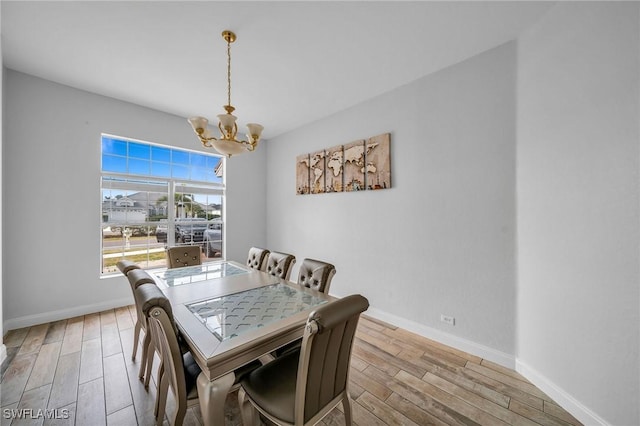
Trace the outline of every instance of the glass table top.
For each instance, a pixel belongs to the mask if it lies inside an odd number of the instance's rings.
[[[250,330],[262,327],[278,320],[287,318],[312,307],[326,303],[326,301],[296,288],[283,284],[275,284],[186,305],[189,310],[221,341],[230,339]]]
[[[244,268],[225,262],[216,262],[207,264],[169,269],[156,273],[156,274],[167,286],[171,287],[230,276],[249,273],[250,271]]]

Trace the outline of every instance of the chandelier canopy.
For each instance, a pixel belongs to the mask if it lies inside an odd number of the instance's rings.
[[[227,42],[227,105],[222,106],[227,114],[217,115],[219,121],[218,126],[221,136],[216,138],[208,127],[208,120],[203,117],[190,117],[188,121],[204,147],[213,148],[220,153],[229,157],[249,151],[254,151],[257,147],[263,129],[262,125],[254,123],[247,123],[248,134],[246,135],[249,140],[245,141],[236,139],[238,129],[236,123],[237,117],[232,114],[235,109],[231,104],[231,45],[236,39],[236,35],[228,29],[222,32],[223,39]]]

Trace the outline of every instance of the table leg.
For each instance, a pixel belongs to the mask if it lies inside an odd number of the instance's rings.
[[[212,381],[211,381],[202,373],[198,376],[197,381],[198,394],[203,421],[205,426],[224,426],[225,422],[224,409],[226,398],[235,381],[235,372],[231,372]]]

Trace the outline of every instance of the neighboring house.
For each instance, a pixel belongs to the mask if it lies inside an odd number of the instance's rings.
[[[102,207],[103,219],[106,222],[145,222],[147,219],[147,210],[145,207],[141,206],[132,199],[128,197],[123,197],[121,198],[105,200]]]

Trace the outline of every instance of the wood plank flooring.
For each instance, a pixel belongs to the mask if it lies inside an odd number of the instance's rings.
[[[399,328],[363,316],[358,327],[352,358],[350,378],[354,422],[361,426],[388,425],[580,425],[578,421],[518,373],[477,357],[424,338]],[[138,378],[141,349],[134,363],[131,358],[136,310],[133,305],[90,315],[9,331],[3,339],[9,356],[0,369],[1,425],[77,425],[144,426],[154,424],[155,376],[147,392]],[[233,426],[242,424],[238,409],[236,392],[228,396],[225,411],[226,425]],[[318,423],[327,426],[345,424],[341,405]],[[198,426],[203,423],[198,407],[191,407],[187,413],[185,424]],[[167,411],[172,413],[176,404],[170,399]],[[19,412],[28,418],[15,419]]]

